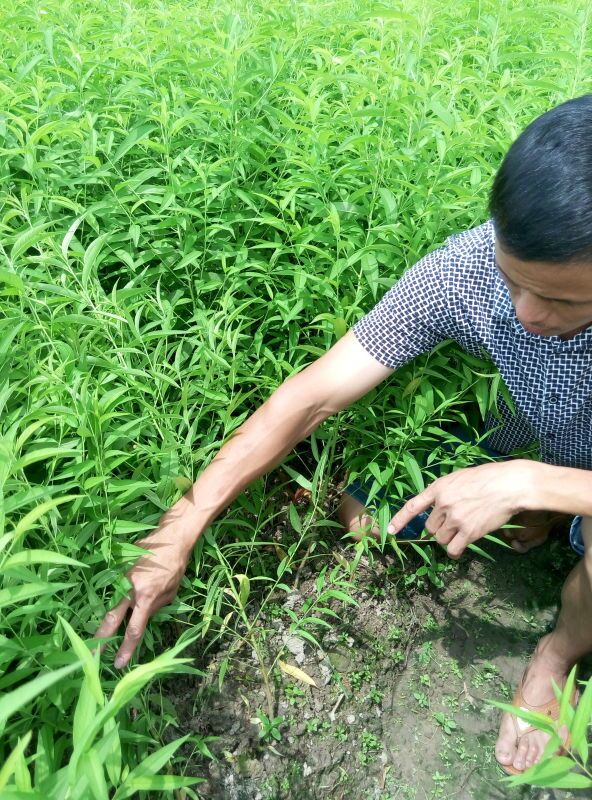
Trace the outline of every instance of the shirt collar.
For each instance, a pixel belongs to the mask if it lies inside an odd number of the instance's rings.
[[[494,316],[504,320],[515,318],[514,309],[507,286],[501,277],[493,260],[492,267],[495,274],[493,292],[493,312]]]

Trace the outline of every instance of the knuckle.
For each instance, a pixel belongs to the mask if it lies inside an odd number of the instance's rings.
[[[417,500],[417,498],[413,498],[408,501],[407,502],[405,507],[407,511],[412,512],[414,512],[417,508],[419,504]]]
[[[133,625],[129,625],[126,631],[126,637],[130,640],[134,641],[139,640],[142,634],[142,631],[139,626]]]

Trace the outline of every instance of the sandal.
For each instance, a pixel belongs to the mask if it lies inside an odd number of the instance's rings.
[[[543,714],[553,721],[558,721],[560,713],[560,704],[556,697],[544,704],[535,706],[527,703],[524,698],[522,692],[527,669],[523,674],[519,685],[515,693],[512,701],[512,705],[520,709],[525,711]],[[513,715],[511,718],[514,726],[516,737],[516,746],[523,736],[540,729]],[[519,775],[526,771],[517,769],[512,764],[506,765],[497,762],[504,772],[509,775]],[[571,741],[569,733],[558,753],[561,754],[566,752],[569,748]],[[571,702],[572,708],[576,706],[579,699],[579,691],[574,687]]]

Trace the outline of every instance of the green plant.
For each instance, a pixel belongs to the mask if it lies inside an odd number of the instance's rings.
[[[344,742],[348,740],[349,734],[348,730],[346,726],[342,724],[338,724],[333,728],[332,735],[336,740],[340,742]]]
[[[427,665],[434,659],[433,642],[429,640],[422,643],[416,655],[418,663],[423,666]]]
[[[361,764],[366,765],[376,760],[376,754],[381,748],[380,741],[377,736],[364,729],[360,735],[360,751],[358,755]]]
[[[288,703],[292,706],[300,706],[303,702],[306,695],[305,691],[301,689],[301,688],[294,684],[286,684],[284,690]]]
[[[321,720],[318,718],[313,718],[308,720],[306,724],[306,732],[309,734],[326,733],[331,727],[331,723],[326,720]]]
[[[282,736],[280,728],[286,719],[282,716],[278,716],[271,718],[266,715],[261,709],[258,709],[256,713],[256,717],[250,721],[259,726],[258,734],[260,739],[268,742],[272,740],[281,741]]]
[[[445,734],[450,735],[457,728],[457,724],[451,717],[447,715],[443,712],[435,712],[432,716],[437,723],[441,726]]]
[[[372,687],[368,693],[367,698],[372,704],[377,705],[381,705],[384,698],[384,692],[380,690],[376,687]]]
[[[352,671],[349,677],[352,688],[357,691],[361,689],[362,685],[366,682],[371,681],[372,677],[372,673],[370,667],[366,665],[360,670]]]

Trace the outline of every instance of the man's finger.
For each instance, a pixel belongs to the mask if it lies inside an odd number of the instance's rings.
[[[387,530],[389,534],[396,534],[406,526],[412,519],[432,506],[434,502],[434,493],[431,486],[426,488],[423,492],[412,498],[393,516]]]
[[[131,599],[127,598],[123,598],[117,605],[106,614],[100,626],[95,634],[95,638],[108,638],[115,635],[131,603]]]
[[[116,668],[122,668],[129,662],[144,633],[148,621],[150,617],[150,613],[148,609],[137,605],[134,608],[132,615],[127,625],[124,640],[118,652],[114,663]]]
[[[460,558],[470,542],[469,536],[458,531],[457,531],[454,536],[449,542],[447,548],[447,553],[449,557],[456,560]]]
[[[445,546],[449,544],[458,534],[458,528],[453,528],[444,523],[437,531],[434,537],[439,544]]]
[[[425,523],[425,529],[434,537],[445,524],[445,514],[437,509],[433,509],[429,515]]]

